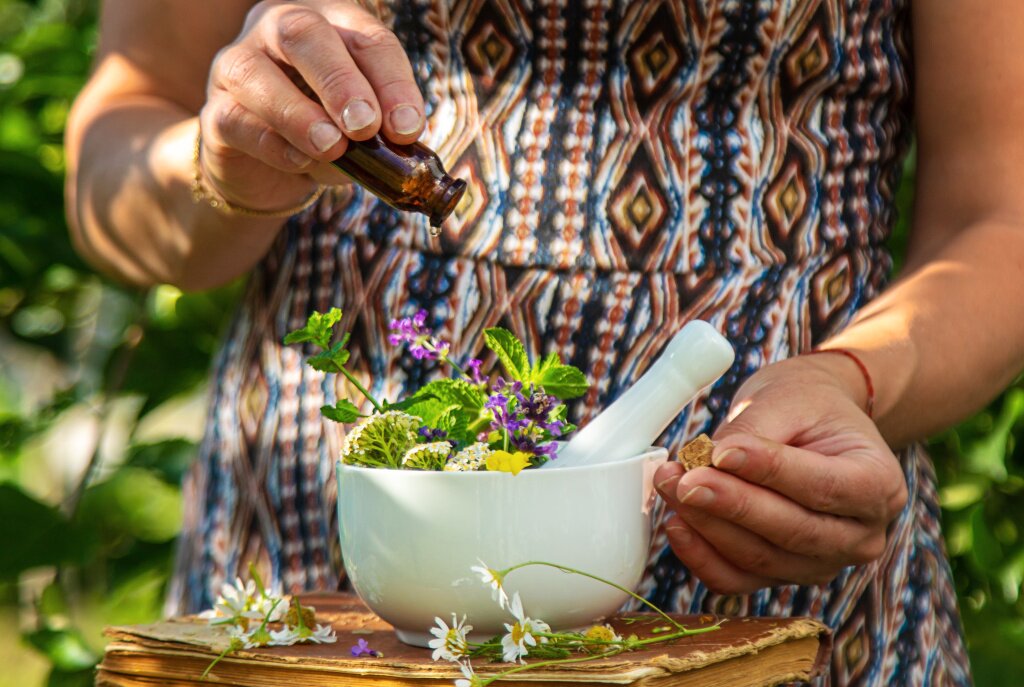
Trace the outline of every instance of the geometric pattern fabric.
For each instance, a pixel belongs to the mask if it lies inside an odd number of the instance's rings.
[[[728,336],[738,354],[734,366],[671,425],[660,442],[670,448],[722,422],[735,389],[756,369],[811,348],[842,326],[883,288],[892,263],[884,245],[894,223],[894,196],[910,128],[909,0],[395,0],[364,3],[393,28],[405,47],[428,105],[427,142],[469,187],[439,239],[432,238],[424,221],[392,210],[356,187],[339,188],[289,224],[253,277],[217,360],[206,438],[185,486],[186,519],[167,611],[194,611],[210,605],[220,585],[255,560],[265,579],[284,591],[333,588],[345,582],[336,536],[333,466],[341,445],[337,427],[321,419],[319,408],[345,391],[302,363],[304,351],[280,345],[285,332],[302,324],[310,311],[340,304],[352,338],[352,368],[389,399],[441,373],[430,362],[402,359],[386,344],[387,322],[421,308],[457,352],[482,353],[484,328],[500,325],[515,331],[535,356],[555,351],[588,373],[592,391],[570,409],[584,422],[639,377],[683,322],[705,318]],[[816,685],[964,685],[970,683],[929,458],[917,447],[901,454],[911,497],[879,562],[845,571],[829,586],[771,588],[743,598],[713,595],[674,558],[659,531],[641,592],[679,611],[816,616],[836,630],[832,668]]]

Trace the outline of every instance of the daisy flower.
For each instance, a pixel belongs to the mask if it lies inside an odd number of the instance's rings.
[[[515,618],[516,622],[512,624],[505,624],[505,628],[508,632],[502,639],[503,660],[507,662],[525,662],[521,659],[528,654],[528,647],[536,646],[539,642],[544,643],[548,640],[543,637],[535,637],[533,633],[550,633],[550,627],[542,621],[529,618],[524,613],[519,593],[515,592],[512,597],[509,609]]]
[[[278,631],[270,630],[271,641],[267,644],[271,646],[290,646],[300,642],[301,638],[297,628],[286,626],[281,630]]]
[[[222,585],[220,595],[214,604],[213,615],[207,614],[207,620],[219,617],[234,618],[241,617],[251,606],[255,592],[255,583],[251,580],[244,584],[240,578],[236,578],[234,585],[226,583]]]
[[[508,597],[503,587],[503,577],[499,572],[486,566],[483,561],[479,561],[480,565],[471,567],[471,570],[479,575],[483,583],[490,586],[492,590],[492,599],[496,601],[502,609],[506,608],[508,601]]]
[[[473,629],[471,625],[465,625],[466,618],[464,614],[460,622],[457,618],[456,614],[452,612],[452,624],[451,628],[439,617],[434,617],[438,627],[431,628],[430,632],[436,637],[428,642],[428,647],[434,649],[432,660],[436,661],[440,659],[458,662],[458,660],[468,655],[469,649],[466,634]]]
[[[455,687],[479,687],[482,683],[481,679],[476,675],[469,662],[463,663],[458,663],[459,666],[464,678],[456,679],[455,683]]]

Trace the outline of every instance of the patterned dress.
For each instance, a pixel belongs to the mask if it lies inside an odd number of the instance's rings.
[[[884,244],[894,223],[894,195],[909,134],[909,0],[396,0],[368,5],[403,41],[427,102],[429,126],[426,136],[453,174],[468,180],[468,192],[439,240],[430,237],[425,220],[393,211],[358,188],[343,188],[291,222],[255,274],[216,365],[206,439],[186,485],[186,518],[168,612],[209,607],[219,585],[255,560],[274,584],[288,591],[335,588],[344,583],[336,535],[333,465],[339,451],[339,432],[318,411],[341,391],[302,363],[302,351],[279,342],[313,310],[341,306],[353,338],[353,366],[389,399],[441,373],[431,363],[400,356],[385,342],[389,320],[423,309],[456,351],[479,354],[485,327],[504,325],[526,340],[533,357],[555,351],[586,372],[594,387],[571,411],[584,422],[637,378],[681,325],[694,317],[709,320],[727,334],[738,353],[734,367],[667,430],[661,442],[669,448],[722,422],[736,387],[756,369],[808,349],[838,330],[884,286],[892,264]],[[968,685],[970,680],[949,568],[941,539],[933,469],[925,453],[912,448],[901,455],[910,496],[880,561],[847,569],[829,586],[777,586],[745,597],[712,594],[675,559],[659,533],[641,591],[660,604],[680,611],[815,616],[836,630],[832,671],[816,685]]]

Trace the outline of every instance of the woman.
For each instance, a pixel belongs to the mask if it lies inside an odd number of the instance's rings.
[[[312,310],[342,304],[353,332],[354,364],[386,396],[422,382],[434,368],[398,359],[385,345],[386,322],[423,306],[457,351],[478,351],[483,328],[501,323],[527,339],[535,354],[557,351],[587,372],[595,386],[575,410],[585,420],[634,380],[684,321],[702,317],[720,326],[739,352],[734,368],[669,429],[663,441],[674,446],[701,431],[716,431],[716,470],[664,466],[655,478],[669,508],[642,591],[680,611],[814,615],[837,630],[831,673],[818,684],[897,685],[970,684],[928,457],[912,442],[971,413],[1000,392],[1024,361],[1024,150],[1016,125],[1024,119],[1024,58],[1015,41],[1024,29],[1024,6],[970,0],[859,2],[852,0],[682,0],[658,2],[469,0],[293,1],[107,0],[98,67],[74,109],[69,129],[69,209],[78,249],[97,266],[132,283],[206,288],[253,270],[248,290],[217,363],[207,436],[186,488],[186,521],[169,611],[197,610],[251,559],[288,592],[339,584],[329,477],[338,442],[317,411],[334,392],[280,340]],[[470,189],[440,240],[431,240],[424,220],[392,211],[356,187],[340,186],[283,226],[282,217],[307,207],[327,175],[323,163],[378,132],[399,143],[424,137]],[[918,147],[917,206],[907,264],[899,281],[886,286],[894,193],[910,133],[911,101]]]

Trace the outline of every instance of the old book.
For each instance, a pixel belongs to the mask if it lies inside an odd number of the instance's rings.
[[[339,637],[336,644],[262,648],[234,653],[219,662],[204,682],[201,674],[228,643],[224,633],[195,618],[182,618],[146,625],[107,628],[110,640],[96,678],[97,687],[201,687],[213,684],[240,687],[280,687],[287,684],[308,687],[431,687],[450,686],[463,675],[451,663],[431,661],[431,651],[402,645],[386,623],[370,612],[355,596],[341,594],[311,594],[302,597],[303,604],[315,605],[318,622],[331,622]],[[515,682],[528,683],[530,687],[566,687],[570,685],[631,685],[635,687],[765,687],[806,680],[820,674],[828,664],[832,640],[826,626],[806,618],[747,618],[725,620],[721,629],[605,659],[515,674]],[[632,614],[611,620],[618,632],[646,636],[663,622],[653,615]],[[383,656],[352,658],[350,648],[363,638]],[[476,662],[473,666],[481,676],[493,675],[509,665]],[[682,616],[678,618],[690,627],[706,626],[714,621],[710,616]]]

